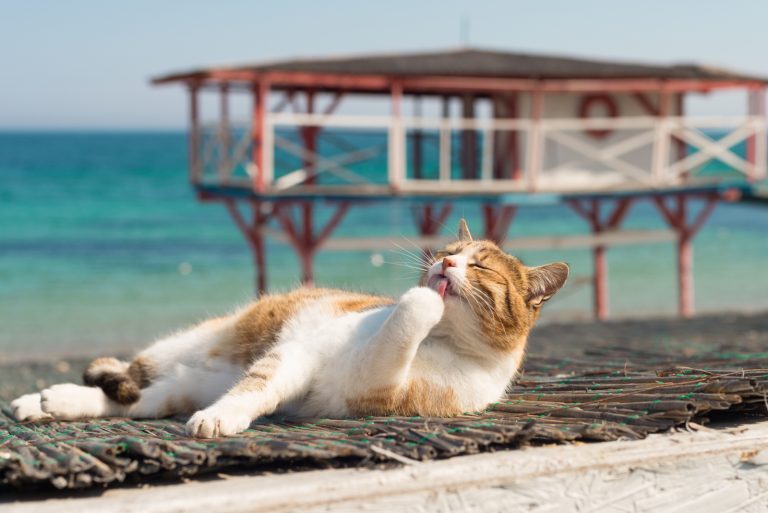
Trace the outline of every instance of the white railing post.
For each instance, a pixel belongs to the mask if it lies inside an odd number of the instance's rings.
[[[750,92],[750,112],[753,116],[754,128],[754,163],[753,176],[757,180],[766,178],[768,174],[766,169],[768,156],[768,144],[766,126],[766,100],[765,95],[766,91],[764,87],[760,87],[755,90]]]
[[[663,89],[659,91],[659,99],[657,117],[656,136],[653,150],[652,181],[655,185],[660,185],[670,177],[665,176],[668,174],[670,163],[670,139],[673,131],[668,119],[670,97],[668,92]],[[678,118],[682,124],[684,118]]]
[[[263,173],[264,183],[269,187],[271,186],[274,180],[274,136],[275,124],[270,113],[266,113],[266,118],[263,139],[263,161],[264,169]]]
[[[543,152],[545,132],[541,120],[543,108],[543,92],[540,88],[533,91],[531,101],[531,122],[528,134],[526,162],[528,186],[528,191],[535,191],[538,186],[538,178],[541,171],[543,159]]]
[[[765,117],[761,117],[756,120],[755,137],[756,137],[755,148],[755,176],[758,180],[768,178],[768,132],[766,129],[766,121]]]
[[[481,167],[481,180],[485,181],[489,181],[493,179],[493,161],[494,147],[493,142],[494,132],[492,128],[486,128],[483,132],[482,160]]]
[[[394,82],[391,87],[391,116],[388,134],[388,180],[390,185],[396,189],[401,187],[405,179],[405,150],[405,140],[404,142],[405,133],[403,126],[401,113],[402,93],[402,85],[398,82]]]
[[[669,141],[672,131],[667,118],[660,118],[656,120],[654,143],[652,153],[652,183],[657,186],[662,184],[665,180],[669,164],[670,152],[669,154],[670,146]]]

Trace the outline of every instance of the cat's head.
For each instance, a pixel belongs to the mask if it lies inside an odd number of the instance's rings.
[[[488,240],[474,241],[465,220],[461,219],[459,224],[458,239],[435,254],[433,260],[422,277],[421,283],[435,290],[444,298],[446,309],[445,319],[454,320],[454,324],[464,319],[475,318],[488,337],[502,346],[527,335],[540,312],[542,305],[565,284],[570,269],[566,263],[553,263],[536,267],[528,267],[517,258],[507,254],[493,242]]]

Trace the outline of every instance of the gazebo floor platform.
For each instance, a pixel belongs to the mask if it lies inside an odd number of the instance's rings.
[[[171,479],[236,470],[263,473],[342,467],[388,467],[476,453],[548,444],[642,439],[650,434],[703,424],[712,419],[746,422],[766,416],[768,381],[768,353],[759,351],[768,335],[766,316],[723,316],[683,321],[666,321],[544,326],[532,337],[530,357],[526,361],[524,373],[503,400],[482,413],[453,418],[374,417],[359,419],[316,419],[297,421],[281,418],[262,419],[238,437],[196,441],[185,436],[183,419],[136,421],[115,418],[82,422],[18,423],[11,418],[7,402],[11,397],[46,383],[73,380],[82,368],[82,361],[7,366],[0,371],[3,402],[0,417],[0,489],[19,488],[25,489],[80,488]]]

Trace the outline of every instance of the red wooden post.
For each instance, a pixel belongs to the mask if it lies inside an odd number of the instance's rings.
[[[517,132],[513,130],[494,132],[494,156],[493,177],[497,179],[519,179],[521,171],[519,167],[519,162]],[[493,101],[493,115],[494,119],[517,119],[517,93],[509,93],[496,96]]]
[[[605,250],[605,246],[601,244],[593,247],[594,275],[593,279],[594,293],[594,310],[599,320],[607,320],[609,309],[608,301],[607,264]],[[600,224],[600,202],[597,200],[592,200],[592,209],[594,213],[594,220],[592,223],[592,230],[594,234],[598,234],[602,232],[602,227]]]
[[[350,204],[346,202],[340,203],[331,218],[317,235],[314,235],[313,210],[305,208],[307,203],[303,202],[298,205],[301,216],[300,223],[298,227],[291,212],[291,204],[278,205],[275,209],[275,214],[291,244],[294,248],[299,258],[303,283],[310,286],[314,284],[313,269],[314,255],[320,247],[331,235],[349,209]]]
[[[517,209],[515,205],[503,205],[498,207],[489,204],[483,206],[483,212],[485,228],[484,237],[485,239],[494,241],[497,245],[501,246],[506,239],[509,228]]]
[[[393,189],[398,189],[406,177],[406,170],[402,167],[406,164],[403,157],[404,147],[404,139],[401,112],[401,108],[403,92],[402,82],[398,81],[393,81],[390,88],[392,124],[389,131],[388,139],[388,182]]]
[[[530,192],[536,192],[538,177],[543,161],[543,146],[544,144],[541,126],[541,120],[543,112],[543,91],[539,86],[531,93],[531,108],[530,117],[532,123],[527,135],[527,153],[526,157],[528,172],[528,188]]]
[[[692,235],[686,225],[687,213],[687,197],[680,194],[677,198],[677,210],[676,214],[678,227],[677,258],[678,286],[679,295],[678,300],[678,309],[681,316],[687,318],[693,316],[694,302],[694,296],[692,272],[693,264],[692,255]]]
[[[684,194],[677,194],[675,198],[676,207],[674,211],[666,202],[664,197],[658,196],[653,197],[654,202],[669,226],[676,230],[678,236],[677,247],[678,301],[678,312],[681,317],[691,317],[694,312],[693,254],[693,239],[713,210],[719,197],[713,195],[707,196],[705,204],[692,222],[688,222],[688,213],[687,202],[689,198]]]
[[[423,134],[420,128],[416,127],[413,131],[412,143],[413,147],[412,157],[413,161],[413,175],[415,179],[423,179],[423,150],[422,146],[423,142]],[[422,113],[421,104],[421,95],[414,95],[413,99],[414,105],[414,118],[421,118]]]
[[[452,204],[448,202],[443,204],[439,211],[435,211],[435,205],[431,204],[413,207],[412,213],[419,232],[422,237],[431,237],[436,235],[445,222],[452,209]],[[432,248],[428,247],[423,247],[423,256],[425,261],[429,260],[432,254]]]
[[[617,201],[612,211],[607,219],[603,219],[600,212],[601,200],[592,198],[586,205],[578,200],[572,200],[568,203],[574,211],[588,221],[592,232],[596,235],[609,230],[617,229],[627,214],[634,200],[630,198],[624,198]],[[608,286],[606,248],[603,244],[598,244],[593,247],[593,263],[594,267],[593,286],[594,313],[597,319],[606,321],[609,311]]]
[[[264,192],[268,184],[266,182],[265,138],[266,126],[266,106],[268,98],[269,86],[265,80],[261,79],[252,86],[253,102],[252,128],[253,156],[253,163],[256,168],[256,176],[253,178],[254,182],[254,189],[258,192]]]
[[[303,160],[303,166],[309,177],[307,184],[314,184],[316,180],[314,174],[316,159],[317,146],[316,144],[318,127],[314,126],[305,126],[301,128],[300,133],[303,141],[305,158]],[[314,114],[315,97],[314,90],[306,90],[306,114]]]
[[[507,140],[511,169],[511,178],[518,181],[522,175],[521,162],[518,145],[518,132],[515,130],[510,130],[507,135]],[[518,98],[516,94],[510,98],[509,97],[508,116],[511,119],[517,119],[518,115]],[[505,173],[502,177],[508,177]]]
[[[266,256],[264,239],[262,231],[270,216],[261,211],[261,204],[255,201],[251,203],[252,211],[252,223],[250,226],[244,219],[234,200],[229,199],[225,201],[225,206],[249,245],[254,261],[256,273],[255,289],[260,296],[265,293],[267,289],[266,260]]]
[[[474,129],[462,129],[461,160],[464,179],[477,179],[477,143],[476,130]],[[475,119],[475,97],[470,94],[465,94],[462,99],[462,117],[465,119]]]
[[[192,184],[198,184],[202,177],[202,173],[199,148],[200,140],[199,114],[198,97],[199,84],[195,82],[189,83],[189,121],[190,125],[189,130],[189,179]]]
[[[230,166],[229,159],[230,145],[230,133],[228,91],[228,85],[225,81],[220,84],[220,111],[219,134],[219,178],[223,181],[229,178]]]

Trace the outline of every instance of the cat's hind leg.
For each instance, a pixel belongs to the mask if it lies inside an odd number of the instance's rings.
[[[53,418],[41,409],[41,393],[24,394],[11,402],[12,414],[19,422],[43,420]]]
[[[59,384],[42,391],[40,403],[42,411],[59,420],[69,420],[115,416],[134,418],[160,418],[176,415],[188,415],[200,408],[210,404],[236,382],[239,374],[227,365],[217,369],[203,369],[179,365],[171,375],[160,378],[142,390],[136,401],[130,404],[122,404],[114,400],[100,387],[92,387],[73,384]]]
[[[101,388],[79,385],[71,383],[53,385],[40,393],[40,405],[43,412],[57,420],[72,420],[119,415],[123,413],[122,406],[109,398]]]

